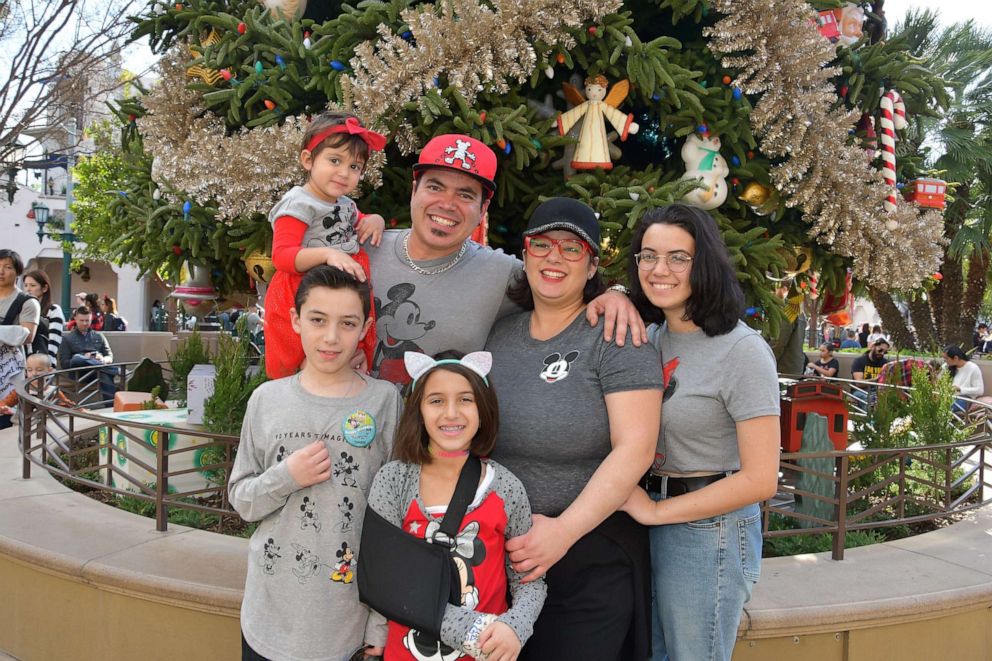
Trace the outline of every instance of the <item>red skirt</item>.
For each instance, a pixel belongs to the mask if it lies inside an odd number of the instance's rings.
[[[270,380],[293,375],[300,369],[305,357],[300,337],[291,326],[290,310],[294,308],[296,291],[305,274],[301,273],[277,270],[265,294],[265,320],[264,325],[265,347],[265,369]],[[370,307],[369,318],[373,319],[368,332],[359,344],[359,348],[365,353],[367,365],[371,367],[374,348],[376,341],[375,314],[374,305]],[[368,254],[361,248],[358,253],[352,256],[363,268],[366,278],[370,282],[370,268]]]

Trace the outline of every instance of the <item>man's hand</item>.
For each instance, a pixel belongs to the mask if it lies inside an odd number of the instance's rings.
[[[360,264],[349,255],[340,250],[333,248],[327,248],[328,253],[324,263],[330,266],[335,267],[348,273],[363,283],[366,279],[365,273]]]
[[[516,661],[522,646],[514,631],[505,623],[498,621],[493,621],[479,636],[478,644],[486,656],[487,661]]]
[[[604,339],[609,342],[614,340],[615,329],[615,343],[618,347],[624,345],[627,332],[630,331],[633,345],[638,347],[647,342],[647,331],[642,319],[630,299],[622,293],[615,291],[607,291],[589,303],[586,310],[586,318],[593,327],[598,321],[600,315],[604,316]]]
[[[532,516],[533,526],[526,534],[508,540],[505,547],[510,556],[513,567],[519,574],[526,574],[521,581],[530,582],[541,577],[564,556],[571,546],[573,542],[560,523],[558,519],[536,514]]]
[[[326,445],[323,441],[316,441],[292,453],[286,461],[290,474],[299,485],[303,488],[328,480],[330,476],[331,463]]]
[[[370,214],[363,217],[356,226],[358,233],[358,239],[360,243],[365,243],[367,239],[371,239],[371,245],[379,247],[385,226],[384,218],[378,214]]]

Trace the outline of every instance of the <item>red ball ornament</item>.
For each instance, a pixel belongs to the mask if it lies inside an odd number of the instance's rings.
[[[393,228],[397,226],[398,222],[395,218],[391,218],[388,222],[389,227]]]
[[[724,75],[722,79],[722,81],[724,85],[728,85],[732,82],[732,78],[728,75]]]
[[[750,159],[754,159],[755,153],[754,151],[747,151],[746,154],[747,157],[750,161]]]
[[[848,93],[849,89],[847,85],[843,85],[840,89],[840,94],[842,97],[846,97]]]
[[[565,62],[565,58],[564,54],[560,53],[559,52],[556,56],[556,60],[558,64],[562,64]],[[592,34],[596,33],[595,32],[595,29],[596,28],[592,27],[589,29],[593,32],[589,32]]]
[[[943,275],[939,272],[935,272],[932,276],[933,279],[937,281],[942,281],[943,277]]]
[[[740,182],[738,178],[737,179],[736,177],[731,179],[731,183],[734,187],[735,186],[739,185]]]
[[[238,33],[244,35],[247,29],[247,25],[243,22],[239,22],[237,28]]]
[[[652,186],[649,186],[647,190],[648,190],[649,193],[653,193],[655,190],[656,189]]]
[[[587,30],[587,31],[589,35],[594,36],[597,34],[597,27],[595,26],[590,26]]]
[[[180,245],[176,244],[172,245],[172,250],[173,254],[178,256],[182,254],[182,249]]]
[[[131,113],[128,117],[129,122],[135,122],[136,120],[136,115],[132,114]]]
[[[273,101],[269,99],[265,99],[263,102],[266,108],[271,111],[275,109],[276,105]]]
[[[499,148],[501,149],[505,149],[506,145],[506,141],[502,139],[498,139],[496,143]]]
[[[485,123],[487,117],[487,113],[484,110],[479,113],[479,119],[480,123]]]
[[[182,3],[176,3],[175,5],[175,9],[178,11],[182,10],[183,6]]]
[[[230,81],[232,77],[232,73],[227,69],[221,69],[220,73],[222,77],[225,81]]]

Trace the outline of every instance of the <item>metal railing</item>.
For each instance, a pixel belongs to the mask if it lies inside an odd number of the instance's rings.
[[[60,479],[98,490],[153,503],[157,530],[167,530],[169,508],[182,508],[213,514],[222,520],[238,517],[228,502],[226,487],[239,437],[186,428],[179,428],[108,417],[93,409],[110,404],[100,398],[98,379],[82,382],[85,374],[101,367],[65,370],[27,381],[16,387],[22,403],[20,436],[24,478],[30,478],[32,463]],[[895,448],[865,448],[841,451],[784,453],[780,456],[781,479],[777,498],[762,503],[763,533],[766,538],[827,533],[833,536],[833,559],[843,560],[846,537],[849,532],[942,519],[992,503],[992,407],[973,401],[973,411],[953,418],[967,437],[962,442]],[[845,395],[852,420],[866,415],[871,396],[862,383],[840,379],[826,380],[846,386]],[[77,384],[74,407],[63,407],[42,394],[48,381]],[[169,460],[186,453],[215,449],[216,460],[193,468],[172,469]],[[172,485],[176,478],[197,471],[214,476],[209,487],[176,492]],[[119,467],[119,459],[128,460],[154,476],[154,482],[141,483]],[[113,442],[119,433],[154,456],[154,462],[145,460]],[[831,516],[819,516],[796,509],[796,503],[804,499],[820,502],[831,511]],[[204,441],[184,448],[169,449],[168,435],[178,433]],[[799,487],[803,474],[830,484],[826,494]],[[123,387],[135,363],[115,364],[117,386]],[[771,528],[772,515],[803,527],[780,530]],[[925,476],[907,469],[913,464],[927,468]],[[118,478],[130,485],[131,489],[117,487]],[[107,432],[94,438],[94,430],[103,427]],[[909,388],[881,385],[877,388]]]
[[[925,444],[893,448],[860,448],[841,451],[784,453],[780,455],[779,497],[762,503],[763,537],[770,538],[826,533],[832,536],[832,558],[843,560],[847,533],[940,520],[992,503],[992,407],[980,401],[966,400],[970,406],[968,411],[951,417],[965,439],[951,443]],[[869,386],[862,382],[833,378],[817,379],[844,386],[844,395],[852,421],[866,417],[879,389],[890,389],[908,392],[910,387],[881,384]],[[795,503],[806,498],[823,504],[833,512],[829,518],[797,510]],[[829,495],[798,488],[803,475],[830,484]],[[771,530],[772,515],[800,524],[798,529]],[[924,470],[909,471],[914,464]]]
[[[23,459],[22,476],[30,479],[33,464],[58,478],[86,488],[134,498],[154,505],[157,531],[166,531],[170,508],[180,508],[216,515],[220,524],[228,517],[239,518],[229,505],[226,486],[239,438],[188,427],[180,428],[101,415],[101,410],[114,403],[101,395],[100,377],[114,371],[114,386],[122,390],[137,363],[116,363],[111,365],[68,369],[29,379],[16,387],[19,398],[20,444]],[[203,453],[212,450],[217,460],[191,468],[172,469],[169,461],[188,453]],[[207,487],[181,491],[172,487],[176,479],[195,472],[210,476]],[[170,448],[170,435],[178,434],[204,441],[180,448]],[[143,483],[121,467],[125,464],[136,466],[155,478]],[[70,407],[59,404],[51,387],[64,388],[75,405]],[[114,443],[121,435],[128,443]],[[145,457],[138,456],[137,449],[145,450]],[[126,484],[131,488],[121,488],[116,484]],[[134,450],[124,449],[134,443]]]

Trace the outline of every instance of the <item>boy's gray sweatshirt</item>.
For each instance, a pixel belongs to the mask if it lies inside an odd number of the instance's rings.
[[[351,397],[325,398],[306,392],[297,375],[262,384],[251,396],[229,485],[231,505],[246,521],[261,521],[250,540],[248,570],[241,614],[241,628],[250,647],[269,659],[345,661],[364,644],[383,645],[386,639],[385,621],[359,602],[355,570],[366,499],[376,472],[388,459],[402,404],[395,385],[366,377],[366,386]],[[294,451],[321,439],[330,451],[331,478],[301,489],[290,474],[285,459]]]

